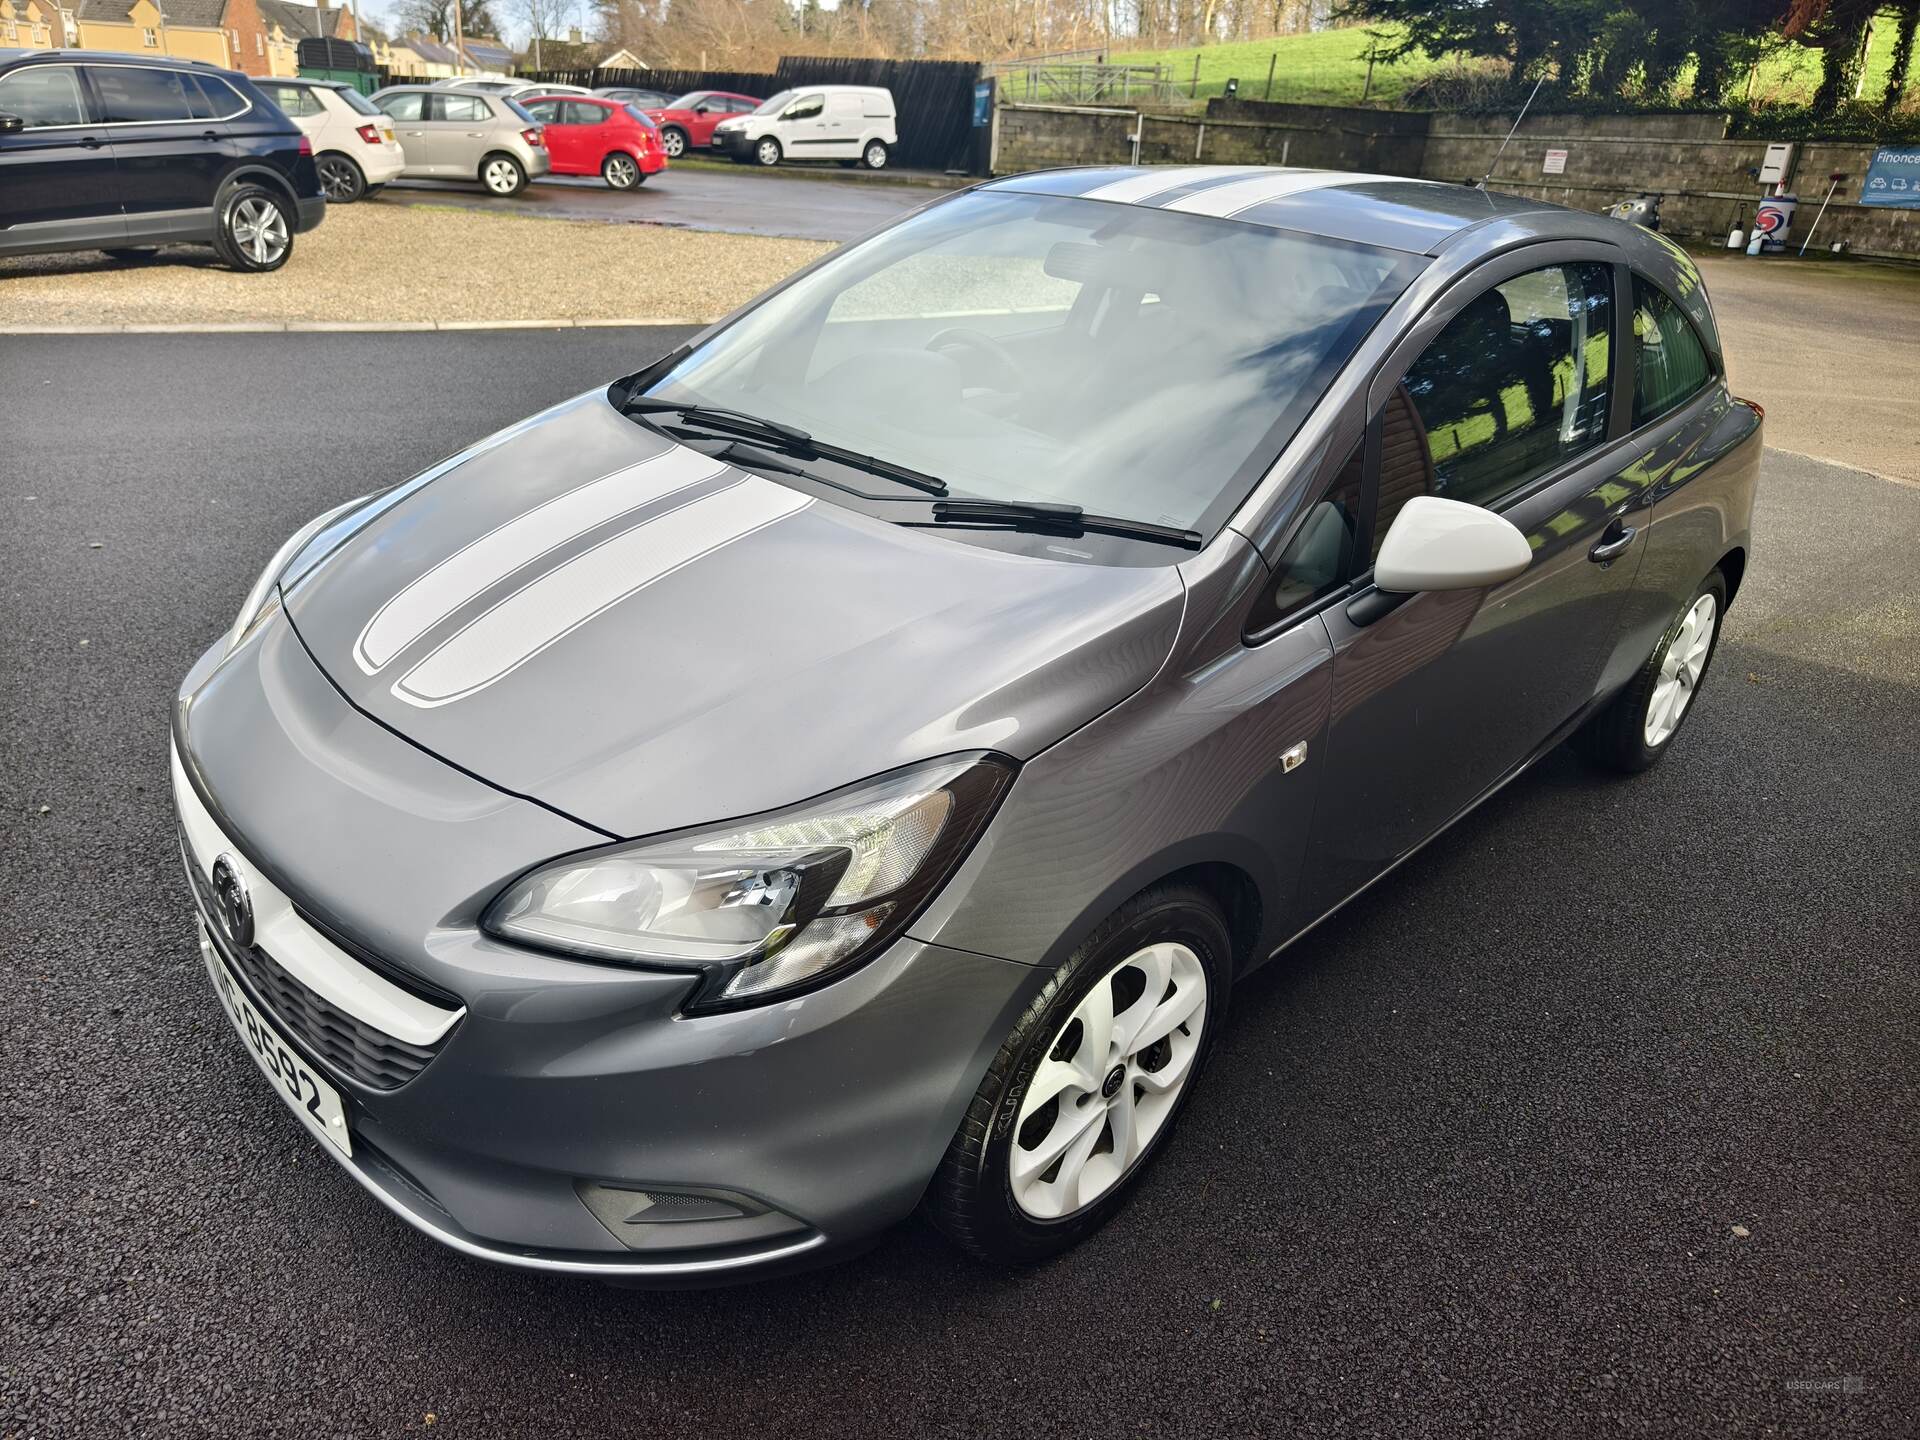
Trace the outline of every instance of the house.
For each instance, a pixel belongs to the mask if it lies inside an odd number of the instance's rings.
[[[456,74],[456,56],[453,49],[426,35],[414,33],[386,42],[376,38],[373,42],[376,62],[393,77],[420,78],[446,78]]]
[[[73,0],[73,43],[80,48],[139,53],[150,52],[182,59],[202,61],[226,67],[234,65],[229,31],[223,26],[222,13],[228,0],[119,0]],[[31,0],[12,0],[17,9]]]
[[[466,37],[454,47],[464,61],[465,70],[504,75],[512,73],[515,57],[514,50],[496,37]]]
[[[649,70],[653,68],[627,48],[622,47],[614,50],[596,63],[593,68],[597,70]]]
[[[0,45],[30,48],[50,48],[78,44],[76,21],[71,10],[51,0],[0,0]]]

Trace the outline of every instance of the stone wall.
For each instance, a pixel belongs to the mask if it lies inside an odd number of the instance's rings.
[[[1120,108],[1002,105],[996,114],[995,173],[1069,165],[1131,163],[1137,133],[1141,163],[1279,163],[1461,181],[1493,172],[1492,187],[1594,211],[1646,191],[1661,193],[1663,231],[1698,244],[1722,242],[1737,218],[1748,227],[1763,189],[1749,174],[1761,164],[1768,142],[1728,136],[1723,116],[1690,114],[1617,116],[1529,116],[1501,154],[1500,145],[1512,123],[1510,118],[1400,112],[1215,99],[1203,115],[1146,115]],[[1801,204],[1788,245],[1795,248],[1812,223],[1833,171],[1846,173],[1814,238],[1819,248],[1842,239],[1858,254],[1920,260],[1920,211],[1864,207],[1856,203],[1875,147],[1864,143],[1810,143],[1799,147],[1793,183]],[[1566,150],[1564,173],[1545,174],[1546,151]]]

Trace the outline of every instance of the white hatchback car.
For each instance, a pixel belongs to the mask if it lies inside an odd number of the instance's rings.
[[[889,89],[831,84],[789,88],[769,98],[750,114],[722,121],[713,132],[713,146],[738,162],[774,166],[785,160],[838,160],[876,170],[884,167],[897,140],[895,101]]]
[[[375,193],[402,172],[406,163],[404,150],[396,138],[393,121],[356,90],[347,84],[309,79],[260,79],[253,82],[287,114],[310,140],[323,192],[330,204],[347,204]]]

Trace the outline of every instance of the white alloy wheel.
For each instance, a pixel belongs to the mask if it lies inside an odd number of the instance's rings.
[[[1702,675],[1713,644],[1718,612],[1715,596],[1707,592],[1698,596],[1681,622],[1660,665],[1660,671],[1650,697],[1644,723],[1645,742],[1649,748],[1661,746],[1678,728]]]
[[[248,196],[237,203],[231,213],[229,224],[232,238],[237,248],[258,265],[267,266],[277,261],[286,250],[290,242],[288,228],[284,214],[278,206],[262,196]]]
[[[482,179],[488,189],[497,195],[510,196],[516,193],[522,182],[520,169],[514,161],[504,156],[496,156],[486,163],[482,171]]]
[[[662,147],[669,159],[680,159],[687,149],[687,138],[684,132],[675,127],[669,126],[661,132]]]
[[[1153,1144],[1193,1072],[1205,1026],[1208,978],[1198,955],[1182,943],[1149,944],[1117,964],[1092,987],[1053,1038],[1021,1104],[1008,1163],[1014,1203],[1031,1219],[1056,1220],[1086,1208],[1114,1189]]]

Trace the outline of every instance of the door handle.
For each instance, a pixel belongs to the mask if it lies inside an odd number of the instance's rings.
[[[216,141],[220,138],[217,132],[213,130],[208,130],[203,132],[202,137],[205,140],[211,142]]]
[[[1629,550],[1637,531],[1636,527],[1622,525],[1616,520],[1603,535],[1602,539],[1589,551],[1589,560],[1606,566]]]
[[[83,148],[94,149],[101,148],[103,142],[98,138],[89,136],[80,138],[78,142]]]

